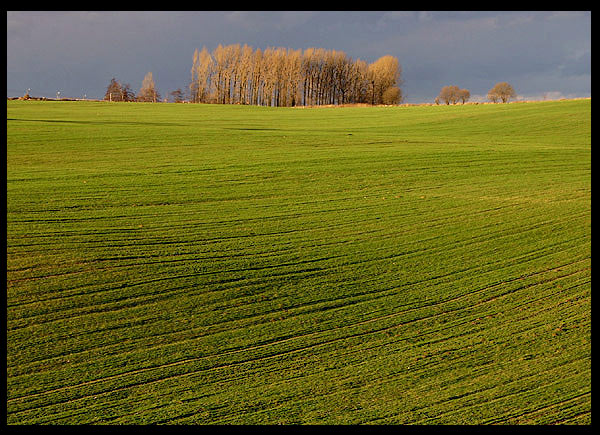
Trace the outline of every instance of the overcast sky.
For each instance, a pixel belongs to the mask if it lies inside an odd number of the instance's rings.
[[[360,58],[370,63],[387,54],[398,57],[402,69],[403,91],[408,103],[432,102],[443,86],[454,85],[471,90],[471,101],[483,101],[488,90],[498,81],[506,81],[513,85],[520,99],[591,97],[591,12],[494,11],[473,12],[363,11],[254,11],[242,12],[226,11],[188,12],[166,11],[123,11],[71,12],[67,11],[15,12],[7,11],[7,96],[22,96],[30,87],[32,96],[55,97],[58,90],[61,97],[82,98],[102,98],[112,77],[129,84],[137,92],[146,73],[152,71],[157,90],[164,96],[178,88],[186,89],[189,83],[194,49],[204,46],[211,52],[219,44],[248,44],[254,48],[281,47],[300,49],[312,47],[341,50],[354,59]]]

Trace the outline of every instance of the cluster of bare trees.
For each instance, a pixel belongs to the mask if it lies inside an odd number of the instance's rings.
[[[441,101],[447,105],[452,104],[457,104],[460,100],[463,104],[469,100],[470,96],[470,91],[466,89],[461,89],[457,86],[453,85],[451,86],[445,86],[441,89],[440,94],[436,97],[435,102],[438,105]]]
[[[370,64],[359,59],[354,60],[341,51],[312,48],[301,50],[281,48],[254,49],[247,45],[234,44],[225,46],[220,45],[210,53],[205,47],[194,52],[190,88],[191,102],[277,106],[320,105],[358,103],[383,104],[396,104],[402,101],[402,93],[399,87],[401,70],[397,58],[387,55]]]
[[[453,104],[460,102],[464,103],[468,101],[470,97],[470,92],[466,89],[461,89],[457,86],[444,86],[441,90],[438,96],[434,100],[435,104],[445,103],[446,105]],[[495,103],[501,101],[505,103],[512,98],[516,97],[516,93],[513,87],[506,82],[500,82],[488,91],[487,99]]]
[[[144,78],[139,92],[137,96],[135,94],[132,90],[129,84],[122,84],[114,78],[111,79],[103,100],[117,102],[129,102],[133,101],[148,102],[153,102],[160,101],[160,94],[156,91],[154,80],[151,72],[148,72]]]
[[[104,98],[104,100],[109,101],[115,101],[119,102],[124,101],[136,101],[135,93],[131,89],[129,84],[122,84],[114,78],[112,78],[110,83],[107,88]]]

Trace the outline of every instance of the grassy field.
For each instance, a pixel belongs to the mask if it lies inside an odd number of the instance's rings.
[[[244,106],[83,102],[7,101],[7,424],[256,424],[591,424],[591,101],[587,100],[488,105],[351,108],[276,108]]]

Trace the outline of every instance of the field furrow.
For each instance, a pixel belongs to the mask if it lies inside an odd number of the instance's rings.
[[[169,104],[8,101],[7,120],[7,424],[589,424],[591,417],[591,131],[589,99],[569,101],[475,106],[309,109]],[[499,116],[510,129],[497,131]]]

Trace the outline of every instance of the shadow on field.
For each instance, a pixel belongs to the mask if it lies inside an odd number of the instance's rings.
[[[265,131],[279,131],[283,129],[278,128],[268,128],[248,127],[222,127],[223,129],[230,130],[246,130]]]
[[[7,118],[7,121],[21,121],[32,122],[55,123],[70,123],[74,124],[97,125],[121,125],[160,126],[184,126],[184,124],[175,123],[167,122],[146,122],[124,121],[91,121],[69,120],[53,120],[31,119]]]

